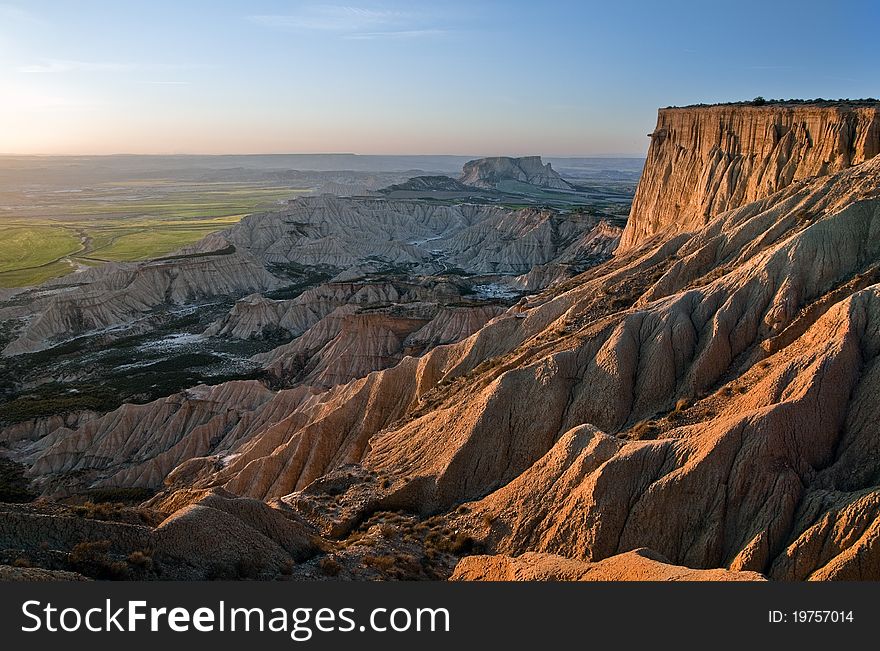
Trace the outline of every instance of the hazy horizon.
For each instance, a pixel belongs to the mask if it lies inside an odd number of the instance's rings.
[[[768,97],[864,97],[878,94],[880,68],[872,31],[880,19],[880,7],[865,0],[839,2],[834,13],[818,2],[742,2],[736,12],[693,1],[600,3],[588,2],[450,2],[442,4],[385,0],[352,3],[259,1],[116,3],[94,0],[74,4],[50,0],[0,0],[0,149],[7,155],[240,155],[355,153],[362,155],[513,155],[536,154],[546,157],[644,157],[658,107]]]
[[[490,157],[515,157],[538,156],[544,159],[637,159],[641,160],[645,158],[645,154],[608,153],[559,155],[531,152],[504,154],[485,153],[481,154],[441,153],[372,153],[321,151],[298,152],[290,151],[268,152],[240,152],[236,153],[222,152],[213,153],[203,152],[186,152],[174,153],[168,152],[142,153],[121,151],[96,154],[86,153],[69,153],[65,154],[0,152],[1,158],[69,158],[132,157],[280,157],[288,156],[294,157],[342,157],[346,156],[359,157],[412,158],[438,158],[475,159]]]

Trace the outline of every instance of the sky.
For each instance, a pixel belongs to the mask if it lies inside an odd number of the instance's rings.
[[[335,2],[158,0],[96,1],[0,0],[0,152],[21,154],[200,153],[312,153],[510,155],[644,155],[658,107],[768,97],[880,97],[879,1],[875,0],[648,1],[378,1],[340,0]]]

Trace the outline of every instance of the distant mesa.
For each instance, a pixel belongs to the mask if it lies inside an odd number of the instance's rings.
[[[574,190],[575,188],[561,177],[549,164],[544,164],[540,156],[527,156],[518,158],[508,157],[493,157],[477,159],[465,163],[462,175],[458,178],[463,184],[484,189],[498,189],[499,184],[511,181],[516,181],[538,187],[565,190]]]
[[[392,185],[379,191],[384,194],[407,192],[423,193],[428,192],[468,193],[473,195],[477,191],[497,191],[519,193],[522,185],[543,189],[574,191],[575,187],[563,179],[552,167],[549,163],[544,164],[540,156],[515,157],[491,157],[472,160],[464,164],[462,173],[457,180],[444,175],[414,176],[405,182]]]
[[[389,186],[379,191],[386,194],[396,192],[473,192],[474,188],[448,176],[441,175],[414,176],[405,182]]]

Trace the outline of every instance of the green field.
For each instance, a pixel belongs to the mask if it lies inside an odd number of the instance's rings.
[[[182,183],[158,180],[109,183],[73,192],[31,192],[0,197],[7,200],[0,213],[0,287],[14,287],[38,284],[85,267],[95,266],[110,261],[136,261],[165,256],[214,232],[232,226],[249,213],[277,206],[279,201],[292,198],[309,190],[292,187],[270,187],[237,183]]]
[[[82,249],[79,238],[70,230],[48,226],[7,226],[0,224],[0,273],[29,268],[36,268],[50,264],[62,257],[76,253]]]

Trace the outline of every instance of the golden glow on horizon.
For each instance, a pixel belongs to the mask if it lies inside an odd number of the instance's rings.
[[[290,108],[272,106],[271,100],[245,114],[239,103],[220,111],[201,110],[202,103],[176,101],[174,87],[159,87],[149,106],[79,92],[50,78],[40,83],[4,83],[4,100],[0,105],[0,153],[30,155],[175,154],[233,154],[349,152],[364,154],[479,154],[518,155],[534,153],[565,156],[615,152],[615,140],[602,134],[574,138],[566,126],[545,124],[552,114],[533,116],[537,127],[524,133],[521,124],[532,116],[503,112],[489,129],[483,123],[467,122],[467,115],[436,112],[428,116],[415,111],[403,118],[376,110],[355,111],[346,106],[322,115],[307,104]]]

